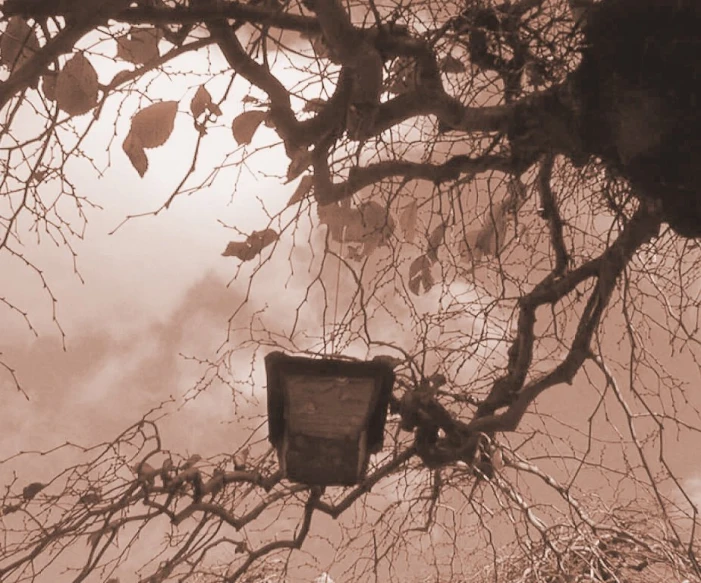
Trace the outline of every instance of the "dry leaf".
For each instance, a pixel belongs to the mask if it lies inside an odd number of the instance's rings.
[[[39,482],[31,483],[23,488],[22,495],[23,499],[26,501],[32,500],[37,494],[43,490],[47,486],[44,484]]]
[[[206,112],[210,113],[216,116],[222,115],[221,110],[217,104],[213,103],[210,92],[203,86],[199,87],[190,104],[190,108],[194,118],[198,118]]]
[[[373,201],[369,201],[360,204],[357,208],[352,208],[335,203],[318,207],[318,213],[321,223],[327,225],[332,238],[337,241],[358,242],[364,245],[362,253],[366,257],[378,246],[385,245],[394,231],[395,226],[394,221],[388,213],[387,208]]]
[[[164,144],[170,136],[173,130],[178,103],[177,101],[162,101],[149,106],[136,113],[131,122],[130,134],[139,142],[142,148],[153,148],[158,147]]]
[[[485,224],[479,229],[468,232],[465,238],[460,244],[460,255],[467,260],[478,261],[485,256],[496,256],[504,246],[508,221],[507,205],[504,203],[499,203],[493,207],[492,213]]]
[[[411,292],[418,296],[422,293],[421,289],[423,288],[423,293],[428,292],[434,284],[434,280],[431,271],[431,261],[425,255],[421,255],[413,261],[410,266],[408,286]]]
[[[507,227],[507,205],[503,203],[499,203],[493,207],[491,215],[482,229],[474,245],[486,255],[497,255],[504,245]]]
[[[249,103],[253,104],[260,105],[263,103],[260,99],[250,95],[247,95],[242,98],[241,103],[245,104],[249,104]]]
[[[122,146],[124,151],[139,174],[143,177],[148,168],[148,162],[144,149],[153,148],[163,145],[170,136],[173,130],[178,101],[163,101],[149,106],[136,113],[131,122],[131,128]]]
[[[343,241],[343,232],[346,225],[353,216],[358,213],[357,209],[351,209],[340,206],[337,202],[324,205],[317,205],[317,212],[321,225],[327,225],[331,237],[336,241]],[[347,216],[351,212],[351,217]]]
[[[412,200],[402,212],[399,219],[400,225],[405,237],[405,241],[412,242],[415,236],[418,211],[418,206],[416,201]]]
[[[395,224],[394,220],[386,207],[374,201],[367,201],[359,205],[358,209],[360,213],[363,231],[360,240],[367,242],[373,241],[377,245],[382,245],[386,244],[389,238],[393,233],[395,228]]]
[[[428,239],[428,247],[426,253],[427,258],[433,263],[438,262],[438,251],[440,246],[443,242],[446,229],[445,223],[442,223],[434,229]]]
[[[309,194],[312,189],[314,180],[312,176],[307,175],[302,178],[295,191],[290,199],[287,204],[287,208],[288,207],[300,202]]]
[[[287,182],[290,182],[298,177],[310,167],[312,160],[312,152],[301,147],[293,156],[287,171]]]
[[[0,64],[7,66],[10,71],[17,69],[23,65],[30,57],[40,49],[39,41],[32,27],[21,16],[14,16],[9,19],[8,24],[0,40]]]
[[[112,79],[109,84],[112,87],[116,87],[121,84],[129,81],[133,80],[133,76],[134,72],[129,70],[123,70],[116,73]]]
[[[94,504],[99,502],[101,498],[100,492],[96,490],[92,490],[80,496],[78,501],[83,504],[88,505]]]
[[[267,246],[278,240],[279,236],[276,231],[270,229],[266,229],[261,231],[255,231],[243,242],[230,242],[222,254],[224,256],[234,256],[243,261],[247,261],[253,259]]]
[[[130,132],[124,141],[122,146],[123,150],[127,155],[133,166],[137,171],[141,177],[143,177],[148,168],[148,160],[145,153],[144,148],[140,141]]]
[[[363,253],[364,249],[364,246],[360,246],[348,245],[346,248],[346,258],[353,261],[362,261],[365,257]]]
[[[42,90],[46,99],[50,101],[56,101],[56,91],[57,73],[51,71],[46,73],[42,77]]]
[[[117,57],[131,63],[138,65],[143,65],[160,57],[158,46],[159,41],[161,37],[161,30],[154,28],[131,28],[129,32],[121,37],[117,38]]]
[[[262,122],[266,119],[269,112],[257,110],[253,110],[242,113],[233,120],[232,125],[232,130],[234,138],[239,145],[245,145],[250,144],[256,131]]]
[[[443,59],[440,64],[440,70],[446,73],[451,74],[455,74],[464,73],[466,70],[464,63],[452,55],[449,55]]]
[[[80,52],[74,55],[63,67],[58,74],[56,81],[55,96],[58,107],[70,115],[76,116],[85,114],[98,104],[98,76],[90,61]]]
[[[498,248],[497,234],[496,231],[490,223],[481,228],[477,235],[476,239],[474,243],[473,255],[477,254],[478,258],[485,256],[496,255]]]

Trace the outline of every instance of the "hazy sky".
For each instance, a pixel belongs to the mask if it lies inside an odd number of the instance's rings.
[[[86,209],[88,220],[84,240],[73,240],[79,275],[74,272],[72,254],[45,238],[38,246],[32,234],[23,234],[23,255],[42,271],[56,299],[57,319],[66,336],[66,352],[62,351],[60,331],[52,320],[52,304],[38,277],[19,260],[1,253],[2,296],[26,313],[39,336],[35,337],[19,314],[3,307],[0,311],[0,350],[6,363],[13,367],[30,400],[14,390],[8,374],[0,373],[5,405],[0,412],[4,426],[13,429],[0,434],[0,452],[3,456],[19,448],[48,447],[66,439],[92,440],[106,437],[170,395],[177,396],[192,386],[195,372],[178,354],[208,355],[224,341],[228,318],[244,296],[246,281],[231,281],[239,260],[220,256],[228,241],[242,237],[218,221],[247,232],[267,225],[256,196],[276,211],[284,205],[295,185],[283,186],[277,177],[263,178],[259,170],[284,176],[287,159],[273,150],[253,158],[252,171],[236,176],[233,168],[223,172],[214,188],[177,198],[169,209],[155,216],[134,218],[110,234],[128,216],[159,209],[190,165],[196,135],[188,107],[193,91],[183,88],[175,130],[166,146],[148,152],[151,167],[143,180],[136,174],[120,147],[129,120],[120,119],[109,167],[101,179],[85,161],[73,162],[70,175],[79,193],[104,209]],[[205,173],[235,147],[228,124],[235,113],[226,108],[223,126],[209,133],[201,150],[199,166]],[[103,124],[89,136],[85,147],[103,164],[115,112],[105,112]],[[262,128],[259,143],[270,140],[273,132]],[[159,98],[157,83],[151,97]],[[227,403],[231,396],[220,395]]]

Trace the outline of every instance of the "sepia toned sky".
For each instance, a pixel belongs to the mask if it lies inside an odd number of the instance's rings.
[[[15,390],[9,374],[0,373],[5,405],[0,411],[0,419],[7,430],[0,433],[0,458],[21,449],[48,448],[63,440],[93,441],[106,438],[173,394],[175,398],[191,387],[196,379],[182,355],[209,355],[226,339],[227,319],[244,297],[247,282],[232,280],[238,260],[220,256],[229,240],[242,238],[231,226],[247,233],[268,224],[260,200],[276,213],[286,202],[295,186],[281,183],[288,162],[277,150],[266,151],[250,160],[251,171],[222,170],[216,187],[178,197],[168,209],[153,215],[164,204],[191,164],[196,138],[189,109],[194,83],[183,84],[175,130],[165,147],[148,151],[150,170],[141,180],[120,148],[130,117],[103,111],[102,122],[90,134],[85,147],[106,170],[102,177],[84,160],[71,161],[70,174],[78,194],[103,209],[86,207],[87,222],[83,239],[70,240],[76,255],[42,235],[40,242],[30,233],[20,233],[23,259],[0,253],[1,297],[18,309],[0,308],[0,351],[5,363],[13,367],[29,400]],[[235,147],[229,126],[212,129],[200,149],[199,167],[206,173]],[[172,87],[154,85],[152,98],[172,97]],[[55,306],[36,271],[27,267],[24,259],[40,270],[56,301]],[[261,127],[259,143],[271,140],[273,132]],[[108,158],[106,148],[113,132],[117,134]],[[182,438],[197,441],[198,433],[186,432]],[[67,221],[74,215],[70,204],[65,205]],[[175,447],[194,448],[199,444],[185,442]],[[128,215],[150,214],[123,222]],[[222,406],[214,406],[208,414],[220,413]],[[19,312],[26,312],[33,330]],[[72,219],[74,228],[80,229],[80,220]],[[226,111],[228,121],[236,112]],[[55,186],[48,184],[47,196]]]

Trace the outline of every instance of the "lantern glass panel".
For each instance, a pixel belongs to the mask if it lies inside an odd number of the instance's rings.
[[[287,420],[289,431],[294,434],[301,433],[311,436],[328,438],[357,436],[366,426],[375,394],[375,379],[368,377],[344,377],[297,375],[292,374],[284,376],[283,383],[287,401],[286,405]]]

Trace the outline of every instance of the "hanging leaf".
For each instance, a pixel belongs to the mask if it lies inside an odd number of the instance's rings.
[[[355,219],[355,215],[359,214],[357,209],[352,209],[339,205],[339,203],[330,203],[332,204],[320,205],[317,208],[317,213],[321,223],[327,225],[332,239],[339,242],[343,240],[343,233],[344,229],[348,223]]]
[[[218,116],[222,115],[221,110],[217,104],[212,101],[211,95],[207,89],[202,84],[198,89],[190,103],[190,108],[194,118],[197,119],[206,112],[210,113],[213,115]]]
[[[475,243],[476,247],[481,250],[484,255],[496,256],[504,246],[506,233],[508,222],[508,205],[502,202],[493,206],[491,215],[480,232]]]
[[[304,148],[300,148],[293,156],[287,171],[287,182],[290,182],[298,177],[309,168],[312,162],[312,152]]]
[[[122,146],[130,161],[141,177],[143,177],[148,168],[148,162],[144,149],[162,146],[170,136],[173,130],[178,103],[177,101],[163,101],[151,105],[136,113],[131,122],[131,128]]]
[[[47,172],[45,169],[41,169],[37,168],[31,173],[30,178],[31,181],[35,181],[36,183],[40,183],[46,178]]]
[[[443,242],[446,229],[445,223],[442,223],[434,229],[428,239],[428,247],[426,253],[426,257],[433,263],[438,262],[438,251],[440,246]]]
[[[369,257],[381,244],[382,240],[377,236],[367,238],[364,242],[362,249],[362,253],[364,257]]]
[[[262,104],[261,100],[255,97],[250,95],[247,95],[242,98],[241,102],[244,104],[252,103],[258,105]]]
[[[327,225],[332,239],[339,242],[343,241],[363,244],[362,255],[367,256],[379,246],[386,245],[389,238],[394,231],[395,225],[393,218],[388,214],[387,208],[374,201],[369,201],[360,204],[356,209],[337,203],[318,206],[318,213],[321,223]]]
[[[415,259],[410,266],[408,286],[411,292],[417,295],[428,292],[434,286],[434,280],[431,271],[431,261],[424,255]]]
[[[460,255],[467,260],[478,261],[486,256],[497,256],[504,246],[508,222],[508,205],[503,202],[498,204],[494,205],[491,215],[480,229],[474,230],[467,233],[465,239],[460,244]]]
[[[415,237],[417,217],[418,215],[418,206],[416,201],[412,200],[402,212],[399,219],[400,225],[404,233],[405,241],[412,242]]]
[[[247,261],[253,259],[267,246],[278,240],[279,236],[276,231],[270,229],[266,229],[262,231],[255,231],[243,242],[230,242],[222,254],[224,256],[234,256],[243,261]]]
[[[367,201],[359,205],[358,209],[360,213],[362,229],[359,240],[364,241],[367,243],[372,242],[376,245],[385,245],[393,233],[395,228],[395,224],[394,220],[386,207],[374,201]]]
[[[474,244],[474,248],[478,253],[480,258],[483,256],[494,256],[497,254],[499,242],[496,230],[493,226],[488,224],[481,228],[478,233]]]
[[[56,101],[56,91],[57,73],[53,71],[49,71],[42,76],[42,91],[46,99],[50,101]]]
[[[90,505],[100,502],[101,498],[101,494],[99,490],[95,489],[92,489],[87,492],[81,495],[78,500],[81,504]]]
[[[302,178],[295,191],[286,206],[289,207],[302,201],[310,192],[313,186],[313,177],[308,175]]]
[[[440,66],[440,70],[446,73],[451,74],[457,74],[464,73],[466,70],[464,63],[452,55],[448,55],[441,61]]]
[[[257,110],[253,110],[242,113],[233,120],[232,127],[232,131],[237,144],[242,145],[250,144],[257,129],[267,116],[268,112]]]
[[[158,46],[162,34],[159,29],[153,28],[136,28],[132,27],[129,32],[117,39],[117,57],[128,62],[138,65],[143,65],[160,57]]]
[[[123,70],[116,73],[112,79],[109,84],[112,87],[116,87],[121,84],[129,81],[133,80],[134,72],[129,70]]]
[[[346,249],[346,258],[352,261],[358,262],[363,260],[365,256],[363,252],[365,247],[363,246],[348,245]]]
[[[11,71],[15,70],[22,66],[28,59],[40,49],[39,41],[32,27],[21,16],[14,16],[9,19],[8,24],[0,40],[0,64],[4,65]]]
[[[526,186],[519,177],[513,177],[507,184],[507,191],[510,198],[503,204],[509,204],[511,209],[517,210],[521,203],[527,199],[528,191]]]
[[[38,482],[33,482],[23,488],[22,496],[25,501],[30,501],[40,492],[47,486],[45,484]]]
[[[162,101],[148,106],[135,114],[131,122],[131,127],[130,134],[139,141],[143,148],[154,148],[163,145],[168,139],[173,131],[175,118],[177,111],[178,101]]]
[[[143,177],[148,168],[148,160],[143,146],[139,140],[130,132],[124,141],[122,146],[123,150],[127,155],[133,166],[137,171],[141,177]]]
[[[207,89],[202,85],[197,90],[190,103],[190,109],[194,118],[198,118],[208,110],[208,106],[211,102],[211,95]]]
[[[76,116],[85,114],[97,105],[98,97],[98,75],[90,62],[83,54],[79,52],[66,62],[60,71],[56,80],[55,95],[58,107],[70,115]]]

